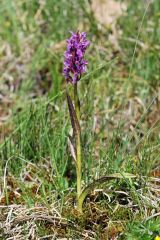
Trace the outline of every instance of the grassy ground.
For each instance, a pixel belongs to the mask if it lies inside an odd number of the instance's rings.
[[[159,166],[160,158],[160,74],[160,6],[157,0],[151,1],[127,1],[127,10],[117,21],[116,25],[100,24],[91,9],[88,1],[62,0],[33,1],[25,0],[1,0],[0,7],[0,143],[0,239],[102,239],[153,240],[160,234],[160,207],[159,203],[160,191],[160,170]],[[83,153],[83,186],[102,176],[112,173],[119,173],[128,172],[138,176],[133,180],[114,180],[102,186],[86,198],[84,205],[84,213],[81,217],[77,212],[75,206],[76,194],[76,181],[75,168],[67,142],[68,136],[71,130],[65,94],[65,82],[62,75],[63,53],[65,49],[65,39],[69,37],[69,31],[78,29],[87,31],[91,45],[87,53],[88,63],[88,73],[84,76],[79,84],[79,91],[81,103],[81,117]]]

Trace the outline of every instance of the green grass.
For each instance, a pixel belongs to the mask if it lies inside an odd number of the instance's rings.
[[[133,239],[131,240],[137,239],[135,240],[142,239],[146,240],[155,239],[153,238],[160,235],[159,228],[160,230],[160,220],[158,219],[156,220],[149,220],[143,223],[135,223],[130,225],[127,234],[126,232],[126,236],[128,240]]]
[[[5,223],[6,217],[9,213],[11,204],[14,204],[12,218],[11,229],[15,229],[14,221],[18,223],[22,239],[29,238],[29,229],[34,228],[36,238],[50,235],[49,240],[55,234],[60,237],[85,238],[85,234],[90,239],[109,239],[118,235],[118,239],[137,239],[151,240],[160,234],[159,216],[154,215],[160,210],[158,197],[159,191],[158,179],[160,174],[154,170],[159,168],[160,127],[159,114],[160,101],[159,97],[160,81],[159,56],[160,40],[160,26],[159,22],[160,6],[156,0],[148,6],[140,1],[128,1],[128,11],[118,20],[116,28],[121,29],[122,33],[117,40],[121,51],[117,51],[108,39],[113,28],[104,26],[100,28],[92,12],[88,10],[89,2],[84,0],[77,1],[49,0],[43,2],[23,0],[19,1],[2,0],[0,12],[0,62],[0,93],[2,97],[0,109],[1,116],[7,116],[11,111],[11,116],[0,125],[0,187],[1,191],[0,205],[8,205],[8,208],[0,208],[0,217],[4,225],[0,226],[0,239],[6,239],[13,236],[13,232],[6,229]],[[69,37],[69,31],[82,27],[88,34],[91,44],[86,56],[88,60],[88,73],[81,80],[79,84],[79,91],[81,104],[83,160],[83,186],[102,176],[112,173],[128,172],[137,175],[136,180],[114,180],[102,186],[102,190],[87,197],[84,204],[84,215],[79,217],[75,209],[76,195],[76,177],[75,168],[67,142],[68,135],[71,129],[65,91],[65,82],[62,75],[64,45],[63,40]],[[62,223],[52,223],[53,216],[59,217],[58,212],[62,217]],[[153,172],[158,178],[154,181],[149,178]],[[36,207],[45,207],[38,215]],[[27,216],[32,219],[32,226],[28,225]],[[16,217],[23,215],[23,221]],[[152,215],[151,219],[147,220]]]

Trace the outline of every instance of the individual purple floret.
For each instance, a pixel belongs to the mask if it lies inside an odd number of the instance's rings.
[[[79,31],[76,33],[71,32],[71,36],[70,39],[67,40],[67,50],[64,55],[65,57],[64,61],[64,65],[63,74],[67,81],[67,82],[71,82],[73,84],[78,83],[76,82],[80,80],[82,74],[85,72],[86,72],[86,68],[87,62],[84,58],[84,55],[86,50],[90,43],[87,39],[86,37],[86,33],[84,32],[80,33]]]

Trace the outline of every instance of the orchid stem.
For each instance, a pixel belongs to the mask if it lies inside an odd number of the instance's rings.
[[[74,97],[75,109],[78,121],[80,121],[80,103],[78,95],[77,84],[77,82],[74,86]]]
[[[81,204],[82,205],[80,202],[80,198],[79,198],[81,194],[81,184],[82,170],[81,153],[81,134],[80,130],[79,130],[76,135],[76,157],[77,163],[76,167],[77,177],[77,203],[78,201],[77,207],[80,212],[82,212]],[[78,96],[77,83],[74,86],[74,102],[76,114],[78,122],[80,123],[80,105]]]

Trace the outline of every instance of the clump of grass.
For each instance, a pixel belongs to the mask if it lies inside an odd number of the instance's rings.
[[[149,240],[156,239],[156,237],[160,236],[160,231],[159,233],[160,225],[160,220],[158,219],[151,219],[153,220],[149,220],[142,223],[136,222],[132,224],[128,224],[128,228],[126,233],[125,236],[126,236],[128,240],[133,239],[139,240],[140,239],[145,240]]]

